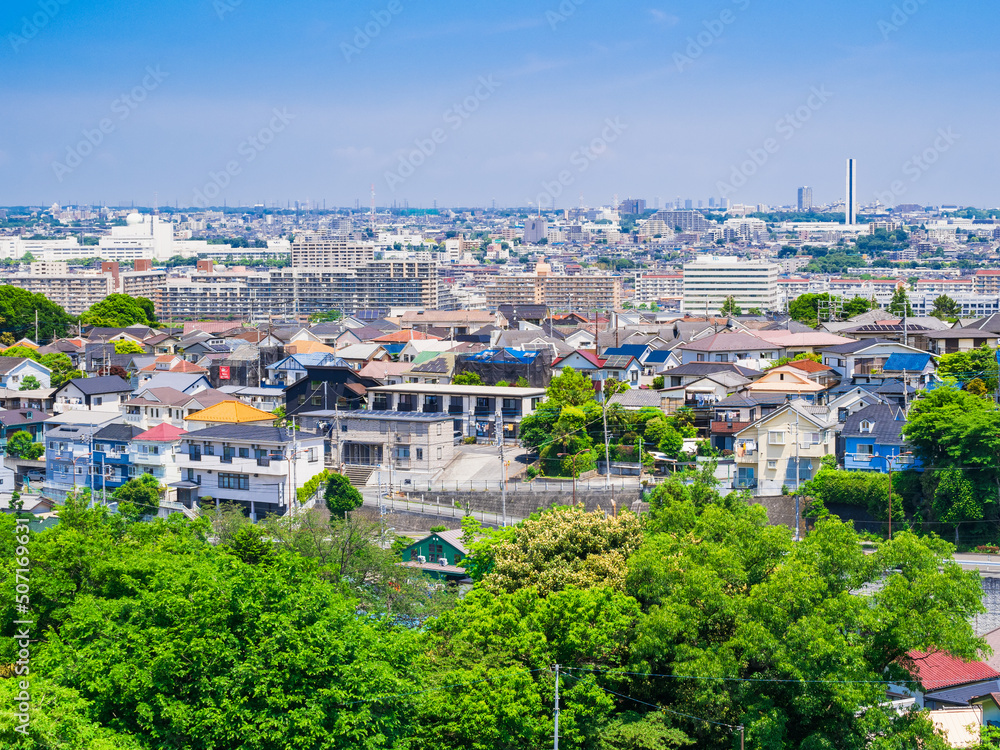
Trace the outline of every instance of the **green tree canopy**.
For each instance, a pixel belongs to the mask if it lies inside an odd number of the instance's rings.
[[[148,326],[155,323],[155,316],[150,319],[150,314],[153,308],[151,300],[143,298],[134,298],[126,294],[115,293],[108,296],[91,307],[80,316],[81,324],[103,327],[121,328],[138,325]]]
[[[7,440],[6,451],[7,455],[16,458],[21,458],[29,460],[38,460],[44,453],[44,444],[35,442],[30,434],[23,430],[19,430],[10,435]]]
[[[566,405],[577,406],[582,406],[587,403],[595,400],[595,391],[593,381],[581,372],[567,366],[563,368],[560,374],[552,378],[547,389],[547,402],[561,407]]]
[[[725,316],[738,316],[742,315],[742,309],[737,303],[734,296],[731,295],[726,297],[721,309],[721,314]]]
[[[41,388],[42,384],[36,376],[32,375],[27,375],[22,380],[19,391],[37,390]]]
[[[11,334],[16,341],[24,337],[34,338],[36,317],[37,312],[39,343],[65,335],[72,320],[62,307],[50,301],[41,294],[34,294],[19,288],[3,284],[0,288],[0,331]]]
[[[112,496],[118,503],[119,513],[125,518],[132,521],[138,520],[142,517],[155,514],[159,506],[159,502],[162,489],[156,477],[150,474],[142,474],[141,476],[131,479],[114,491]]]
[[[903,286],[898,286],[895,291],[887,309],[891,313],[901,317],[906,316],[913,316],[913,311],[906,290]]]
[[[946,295],[942,294],[935,298],[930,315],[942,319],[957,319],[961,313],[961,307],[955,300]]]
[[[79,371],[74,369],[72,361],[68,355],[60,352],[56,352],[44,355],[40,358],[40,362],[51,371],[50,382],[50,387],[57,388],[73,377],[80,377],[72,373],[79,373]]]
[[[328,479],[324,493],[324,501],[332,516],[343,519],[347,513],[363,505],[363,497],[351,484],[349,479],[342,474],[332,473]]]
[[[482,379],[478,373],[468,371],[464,371],[455,375],[452,380],[452,385],[480,386],[484,385]]]
[[[114,342],[114,349],[116,354],[141,354],[145,352],[145,348],[140,344],[134,341],[127,339],[123,339]]]
[[[998,382],[998,364],[995,350],[984,344],[979,347],[970,351],[949,353],[940,356],[937,363],[938,373],[943,379],[952,378],[959,383],[965,383],[978,378],[984,383],[986,390],[992,393],[996,391]]]

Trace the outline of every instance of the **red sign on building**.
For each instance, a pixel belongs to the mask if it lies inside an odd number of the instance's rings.
[[[219,371],[219,380],[230,380],[230,366],[220,366]]]

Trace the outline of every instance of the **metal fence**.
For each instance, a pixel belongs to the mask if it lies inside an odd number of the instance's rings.
[[[407,479],[400,482],[393,481],[392,490],[405,493],[424,493],[483,492],[500,492],[502,482],[498,480],[435,481],[414,479]],[[506,493],[535,493],[558,492],[573,493],[574,481],[548,478],[539,478],[528,482],[506,481]],[[603,477],[576,480],[576,491],[599,491],[611,488],[618,490],[635,490],[641,486],[637,477],[616,477],[611,478],[607,483]],[[658,479],[651,477],[643,477],[642,484],[654,485]],[[379,487],[386,488],[387,484],[384,480]]]

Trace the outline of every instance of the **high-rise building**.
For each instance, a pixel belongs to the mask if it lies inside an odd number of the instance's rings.
[[[692,199],[685,199],[684,204],[684,208],[688,210],[692,209],[693,207],[693,203]]]
[[[529,218],[525,220],[523,241],[527,244],[536,244],[541,240],[547,238],[548,226],[546,219],[540,218]]]
[[[807,186],[798,188],[797,203],[797,209],[801,212],[806,212],[811,210],[813,205],[812,188]]]
[[[778,298],[778,276],[780,268],[777,264],[742,260],[724,257],[701,256],[693,262],[685,264],[683,268],[683,295],[682,310],[693,314],[718,313],[728,299],[731,295],[744,312],[755,307],[763,311],[776,309]]]
[[[856,160],[850,157],[847,161],[846,182],[845,217],[847,226],[856,224],[857,214],[857,185]]]
[[[549,265],[545,262],[537,264],[535,273],[496,277],[486,288],[487,305],[491,310],[503,305],[545,304],[552,309],[567,310],[610,310],[619,308],[622,303],[623,277],[604,274],[586,275],[582,274],[566,275],[552,274]]]
[[[634,199],[630,198],[622,201],[619,207],[619,212],[626,215],[643,213],[646,209],[646,199]]]
[[[708,204],[710,208],[714,208],[716,204],[715,198],[710,196],[709,200],[709,204]]]

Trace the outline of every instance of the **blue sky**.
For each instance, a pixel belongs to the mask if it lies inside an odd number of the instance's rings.
[[[734,202],[792,203],[798,185],[811,185],[818,204],[843,196],[845,158],[858,158],[860,199],[897,203],[1000,205],[999,155],[992,132],[997,117],[998,51],[989,32],[1000,19],[997,4],[928,0],[780,4],[761,0],[656,3],[580,1],[481,3],[402,0],[355,2],[188,0],[160,3],[95,0],[6,0],[0,19],[0,55],[5,93],[0,133],[0,204],[85,203],[194,203],[199,195],[230,204],[311,199],[333,205],[367,204],[372,182],[380,205],[528,205],[599,205],[630,196],[648,199],[727,197]]]

